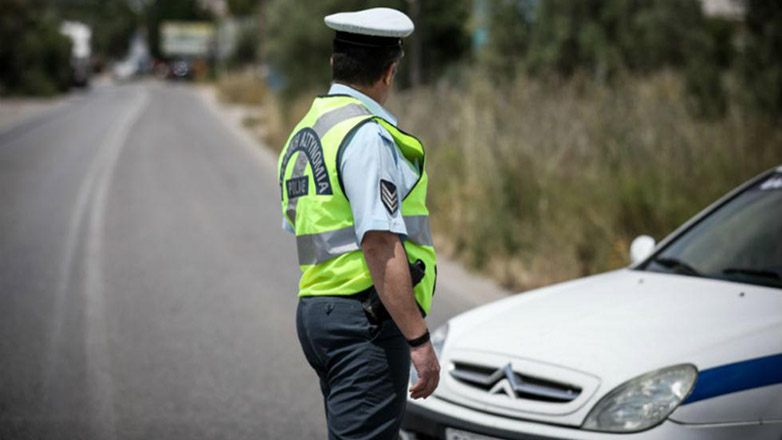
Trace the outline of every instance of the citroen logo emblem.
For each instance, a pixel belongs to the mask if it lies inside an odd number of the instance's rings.
[[[517,385],[517,380],[510,363],[495,371],[489,379],[496,382],[489,391],[490,394],[503,394],[515,400],[517,397],[514,389]]]

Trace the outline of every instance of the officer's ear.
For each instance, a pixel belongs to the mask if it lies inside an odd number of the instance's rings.
[[[398,63],[394,61],[387,69],[384,73],[382,80],[383,84],[387,86],[391,86],[397,71],[397,67]]]

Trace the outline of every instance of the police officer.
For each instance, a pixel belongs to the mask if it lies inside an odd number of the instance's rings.
[[[279,182],[281,189],[284,228],[295,234],[301,271],[296,329],[306,358],[319,377],[330,439],[391,439],[397,437],[408,392],[413,399],[429,397],[439,383],[439,366],[423,316],[430,310],[436,275],[436,261],[425,202],[428,181],[423,144],[397,127],[395,117],[382,107],[392,88],[399,61],[403,54],[401,38],[413,33],[413,23],[405,14],[385,7],[327,16],[324,23],[335,31],[331,61],[333,82],[328,94],[317,97],[306,115],[294,129],[279,157]],[[419,378],[408,390],[410,360]]]

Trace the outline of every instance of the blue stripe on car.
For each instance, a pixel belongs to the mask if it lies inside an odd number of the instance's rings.
[[[768,356],[739,362],[704,370],[699,373],[694,390],[682,404],[684,405],[730,393],[782,383],[782,354]]]

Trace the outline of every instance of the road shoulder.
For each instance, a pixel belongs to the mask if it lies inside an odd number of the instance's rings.
[[[64,105],[66,101],[60,96],[55,98],[4,98],[0,99],[0,134],[5,133],[17,127],[58,108]]]

